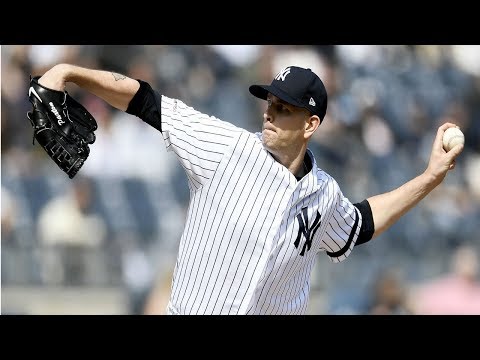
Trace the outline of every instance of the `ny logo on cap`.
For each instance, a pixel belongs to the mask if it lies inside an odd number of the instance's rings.
[[[290,72],[290,67],[288,67],[283,69],[275,76],[276,81],[277,80],[279,80],[284,81],[286,77]]]

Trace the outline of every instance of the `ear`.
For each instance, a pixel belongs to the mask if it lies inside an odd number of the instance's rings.
[[[320,124],[320,120],[318,116],[316,115],[312,115],[306,120],[305,127],[305,138],[307,139],[311,138],[314,132],[316,131]]]

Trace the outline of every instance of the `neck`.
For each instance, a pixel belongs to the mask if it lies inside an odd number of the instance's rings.
[[[293,175],[297,177],[301,177],[305,176],[308,171],[304,165],[304,161],[306,150],[306,148],[302,148],[298,153],[294,154],[272,154],[276,161],[277,161],[286,167]]]

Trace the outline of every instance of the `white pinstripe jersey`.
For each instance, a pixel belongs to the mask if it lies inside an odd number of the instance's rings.
[[[263,146],[260,133],[254,134],[211,116],[200,113],[179,100],[161,96],[162,131],[168,150],[174,152],[187,174],[191,197],[184,231],[181,237],[167,312],[171,314],[304,314],[307,308],[312,268],[319,252],[325,251],[333,262],[339,262],[349,256],[359,235],[362,222],[361,213],[342,193],[336,181],[317,166],[313,154],[307,150],[313,165],[312,170],[299,181],[286,167],[276,161]]]

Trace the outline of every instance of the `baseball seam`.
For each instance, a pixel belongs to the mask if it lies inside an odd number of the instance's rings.
[[[456,135],[452,137],[451,137],[448,142],[447,145],[448,149],[450,150],[452,148],[451,144],[453,140],[457,139],[461,139],[464,138],[460,135]]]

